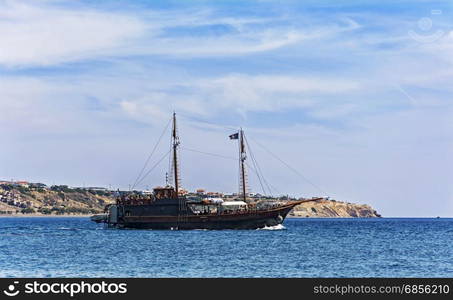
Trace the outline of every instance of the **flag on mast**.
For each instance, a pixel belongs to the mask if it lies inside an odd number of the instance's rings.
[[[239,133],[236,133],[229,135],[229,137],[231,140],[236,139],[240,138],[239,137]]]

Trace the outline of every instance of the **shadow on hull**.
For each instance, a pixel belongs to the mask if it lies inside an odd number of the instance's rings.
[[[282,224],[287,215],[295,205],[285,205],[285,206],[270,210],[262,211],[248,211],[240,213],[230,214],[206,215],[157,216],[127,216],[119,217],[117,223],[108,223],[110,227],[119,228],[146,229],[159,229],[164,230],[168,229],[179,230],[183,230],[206,229],[211,230],[234,229],[257,229],[274,226]]]

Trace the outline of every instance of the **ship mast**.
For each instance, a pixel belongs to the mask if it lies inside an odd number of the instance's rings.
[[[244,133],[241,127],[239,134],[239,151],[240,157],[239,155],[240,161],[241,182],[241,184],[242,194],[244,202],[246,202],[246,173],[245,166],[246,154],[244,140]]]
[[[175,190],[176,196],[178,199],[179,195],[179,183],[178,170],[177,149],[179,145],[179,138],[177,134],[176,118],[176,114],[174,111],[173,116],[173,122],[172,137],[173,157],[173,164],[174,176]]]

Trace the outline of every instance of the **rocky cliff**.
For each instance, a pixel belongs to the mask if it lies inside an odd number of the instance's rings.
[[[31,185],[26,187],[22,186],[4,184],[0,186],[0,214],[6,214],[10,215],[23,214],[63,215],[74,214],[92,214],[102,212],[106,204],[115,202],[114,192],[104,189],[99,189],[95,190],[78,188],[70,188],[64,185],[48,187],[41,186],[38,184]],[[291,217],[381,217],[371,206],[336,201],[334,200],[321,200],[316,202],[307,202],[297,206],[289,215]]]
[[[102,212],[106,204],[115,202],[111,192],[79,189],[71,189],[66,186],[54,186],[50,188],[14,186],[10,185],[0,185],[0,214],[42,214],[46,215],[53,214],[63,215],[72,214],[90,214]]]
[[[358,204],[343,202],[332,200],[321,200],[316,202],[308,202],[301,204],[297,206],[290,212],[289,217],[309,217],[332,218],[341,218],[360,217],[364,218],[375,217],[381,217],[379,213],[370,206],[365,204]]]

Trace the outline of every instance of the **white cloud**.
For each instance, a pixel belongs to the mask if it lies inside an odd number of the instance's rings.
[[[294,108],[309,107],[316,105],[315,101],[311,98],[315,95],[340,95],[343,93],[354,91],[359,89],[360,85],[357,81],[344,80],[331,78],[316,78],[304,76],[281,76],[259,75],[255,76],[239,74],[234,74],[223,77],[209,80],[200,81],[200,86],[207,99],[213,99],[218,107],[239,110],[243,112],[254,111],[271,111]]]
[[[270,30],[233,34],[220,37],[207,37],[199,38],[187,37],[178,39],[160,38],[156,38],[154,42],[158,47],[153,47],[146,45],[142,48],[137,49],[138,52],[145,52],[151,54],[160,54],[177,56],[182,57],[187,57],[236,55],[267,51],[276,49],[299,42],[309,38],[302,33],[297,31],[285,29],[286,30]]]
[[[359,91],[362,84],[358,81],[329,78],[319,78],[300,76],[270,76],[259,75],[255,76],[242,74],[231,74],[217,78],[186,78],[184,83],[170,81],[165,83],[159,82],[153,84],[142,81],[141,86],[147,86],[140,96],[122,97],[120,107],[132,118],[147,123],[154,121],[160,122],[174,110],[191,115],[195,115],[210,118],[220,115],[227,111],[242,115],[244,117],[250,112],[264,112],[287,111],[296,109],[325,110],[324,106],[329,104],[332,98],[340,97]],[[184,93],[174,91],[182,87],[184,88]],[[346,100],[334,100],[341,104]]]
[[[200,12],[186,11],[147,11],[132,13],[114,11],[106,12],[83,8],[67,8],[46,2],[31,2],[5,1],[0,3],[0,64],[9,67],[49,66],[63,63],[90,59],[134,55],[159,55],[183,57],[197,57],[239,55],[268,51],[299,43],[333,35],[358,28],[357,23],[345,17],[340,23],[327,26],[319,25],[307,27],[302,24],[296,24],[284,17],[266,18],[251,17],[249,18],[216,16],[215,11],[205,9]],[[197,28],[214,25],[220,25],[232,28],[231,32],[206,36],[188,32],[182,35],[172,35],[171,28]],[[277,22],[275,21],[287,22],[271,28],[263,26],[266,22]]]
[[[110,54],[114,48],[121,46],[144,32],[146,25],[138,19],[122,15],[86,10],[70,10],[50,7],[46,5],[41,6],[16,1],[0,3],[0,63],[6,66],[51,65],[63,62],[89,58],[101,54]]]
[[[330,78],[325,77],[321,78],[309,78],[301,76],[280,76],[258,75],[257,76],[243,75],[237,74],[239,75],[231,75],[209,81],[206,85],[208,86],[212,85],[226,89],[236,89],[239,87],[246,88],[257,91],[270,92],[298,93],[311,92],[326,94],[327,93],[337,93],[354,90],[359,88],[359,84],[353,81]]]

